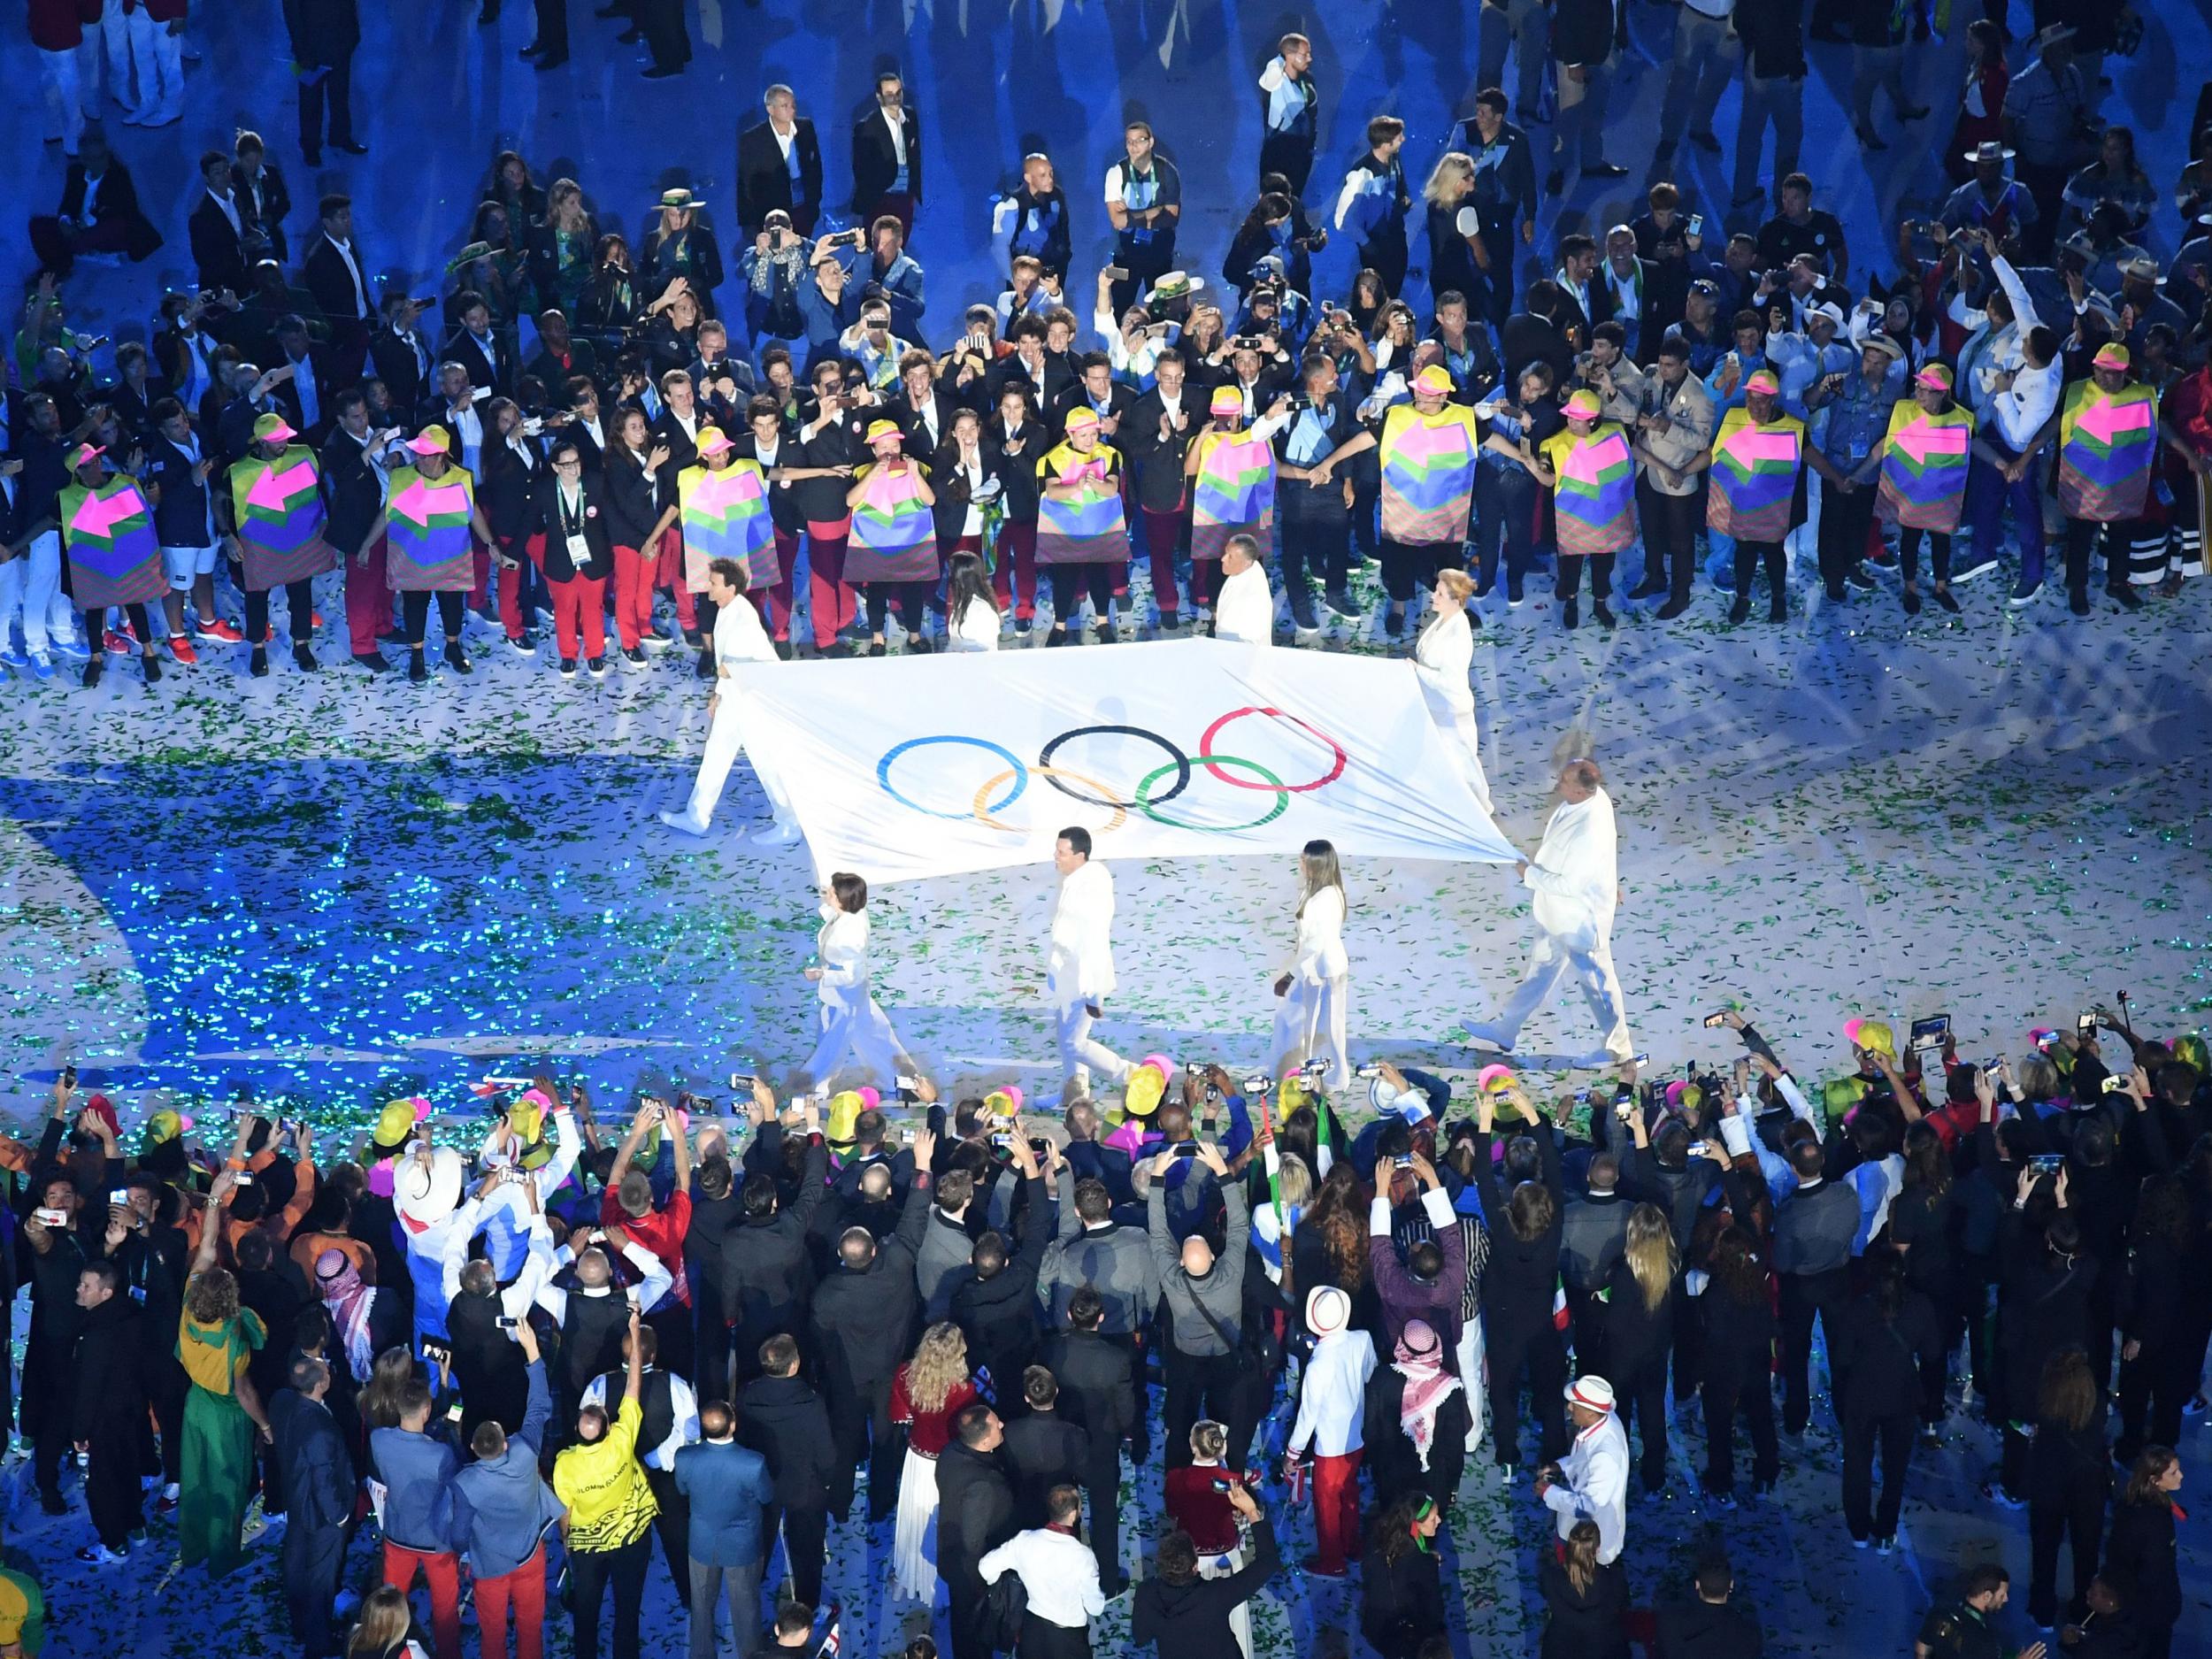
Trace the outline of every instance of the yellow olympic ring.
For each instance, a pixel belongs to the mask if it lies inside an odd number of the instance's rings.
[[[1008,767],[987,780],[975,792],[972,805],[973,817],[985,826],[1008,833],[1025,834],[1027,831],[1002,822],[987,809],[991,793],[1015,776],[1015,770]],[[1096,780],[1068,770],[1048,766],[1031,765],[1026,769],[1033,774],[1047,778],[1064,778],[1088,787],[1102,796],[1099,805],[1113,802],[1112,793]],[[1096,833],[1108,833],[1123,826],[1127,819],[1127,809],[1115,803],[1110,818]]]

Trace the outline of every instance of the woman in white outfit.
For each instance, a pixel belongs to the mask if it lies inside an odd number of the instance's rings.
[[[997,649],[1002,619],[993,601],[989,576],[979,556],[959,551],[949,561],[947,609],[947,634],[949,649],[954,651],[983,652]]]
[[[1345,1045],[1348,1005],[1348,961],[1342,940],[1347,902],[1338,858],[1331,841],[1317,840],[1307,842],[1301,856],[1302,895],[1297,913],[1296,964],[1277,979],[1273,988],[1279,1000],[1273,1040],[1279,1076],[1310,1058],[1327,1058],[1331,1066],[1325,1079],[1342,1087],[1351,1074]]]
[[[833,872],[822,892],[816,965],[805,969],[805,978],[816,983],[819,998],[818,1045],[805,1071],[811,1084],[822,1087],[851,1056],[878,1087],[887,1087],[904,1064],[904,1052],[886,1015],[872,996],[870,981],[868,895],[864,879],[850,872]]]
[[[1432,716],[1484,813],[1493,812],[1491,795],[1480,757],[1479,733],[1470,681],[1472,656],[1472,625],[1465,606],[1473,591],[1473,581],[1463,570],[1448,569],[1440,572],[1432,596],[1432,610],[1416,642],[1414,664]]]

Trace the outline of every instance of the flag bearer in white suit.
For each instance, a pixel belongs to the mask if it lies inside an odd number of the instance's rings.
[[[1446,745],[1486,815],[1493,811],[1491,795],[1480,757],[1479,733],[1470,681],[1472,657],[1472,623],[1465,606],[1473,591],[1473,581],[1463,570],[1450,569],[1440,572],[1432,597],[1432,609],[1415,646],[1415,665],[1431,715]]]
[[[1618,899],[1617,849],[1614,810],[1594,760],[1569,760],[1560,773],[1557,788],[1561,802],[1532,859],[1519,863],[1517,872],[1532,892],[1532,911],[1537,929],[1526,976],[1490,1023],[1470,1023],[1471,1040],[1510,1053],[1523,1025],[1568,972],[1573,973],[1602,1035],[1602,1048],[1576,1059],[1578,1066],[1606,1066],[1629,1060],[1633,1052],[1609,937]]]
[[[1565,1390],[1568,1409],[1578,1431],[1573,1447],[1558,1466],[1547,1465],[1538,1471],[1536,1491],[1543,1503],[1556,1514],[1558,1536],[1563,1541],[1580,1520],[1593,1520],[1599,1530],[1598,1562],[1602,1565],[1617,1560],[1624,1543],[1626,1486],[1631,1459],[1626,1434],[1615,1411],[1614,1390],[1604,1378],[1587,1375],[1576,1379]]]
[[[807,1078],[822,1090],[849,1056],[854,1056],[873,1084],[885,1093],[905,1064],[903,1050],[887,1018],[872,995],[869,947],[871,924],[866,912],[868,892],[864,879],[853,872],[834,872],[822,891],[822,926],[818,935],[817,964],[805,969],[805,977],[816,984],[819,999],[818,1045],[806,1068]]]
[[[779,661],[772,645],[744,590],[745,573],[734,561],[720,557],[710,563],[706,591],[718,608],[711,638],[718,678],[710,703],[710,727],[701,766],[686,810],[663,811],[658,816],[669,827],[698,836],[706,833],[733,762],[745,745],[742,720],[742,698],[731,681],[734,670],[742,664]],[[755,766],[773,810],[773,822],[751,838],[757,846],[786,846],[801,838],[787,795],[775,780]]]
[[[1093,1068],[1117,1084],[1126,1079],[1131,1065],[1090,1037],[1092,1027],[1116,984],[1110,943],[1115,896],[1110,871],[1090,860],[1091,839],[1087,830],[1073,826],[1063,831],[1056,841],[1054,863],[1061,879],[1049,929],[1047,999],[1052,1011],[1064,1071],[1064,1093],[1071,1098],[1087,1094]]]
[[[1352,1073],[1345,1049],[1348,1008],[1348,962],[1342,938],[1347,903],[1337,854],[1331,841],[1317,840],[1307,842],[1301,856],[1301,900],[1297,914],[1296,964],[1274,982],[1278,1001],[1273,1046],[1279,1076],[1308,1059],[1325,1058],[1331,1064],[1325,1082],[1345,1087]]]
[[[1265,645],[1272,642],[1275,600],[1256,538],[1241,534],[1233,536],[1225,543],[1221,563],[1223,577],[1215,608],[1214,634],[1217,639]]]

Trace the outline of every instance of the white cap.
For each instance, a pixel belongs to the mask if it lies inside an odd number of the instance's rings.
[[[1568,1403],[1579,1405],[1587,1409],[1603,1412],[1613,1412],[1616,1403],[1614,1389],[1606,1379],[1595,1375],[1585,1375],[1573,1380],[1563,1391]]]

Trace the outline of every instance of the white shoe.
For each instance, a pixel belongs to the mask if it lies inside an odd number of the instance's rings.
[[[1628,1056],[1616,1054],[1607,1049],[1598,1049],[1578,1056],[1570,1064],[1577,1069],[1607,1069],[1624,1064],[1629,1059]]]
[[[1514,1038],[1504,1033],[1501,1027],[1486,1023],[1470,1023],[1466,1027],[1468,1042],[1492,1048],[1505,1054],[1512,1054],[1515,1045]]]
[[[695,819],[687,812],[663,810],[657,814],[660,821],[671,829],[694,836],[703,836],[708,833],[709,825]]]
[[[802,833],[796,826],[779,822],[772,823],[765,828],[754,833],[750,839],[754,846],[772,848],[789,846],[802,840]]]

